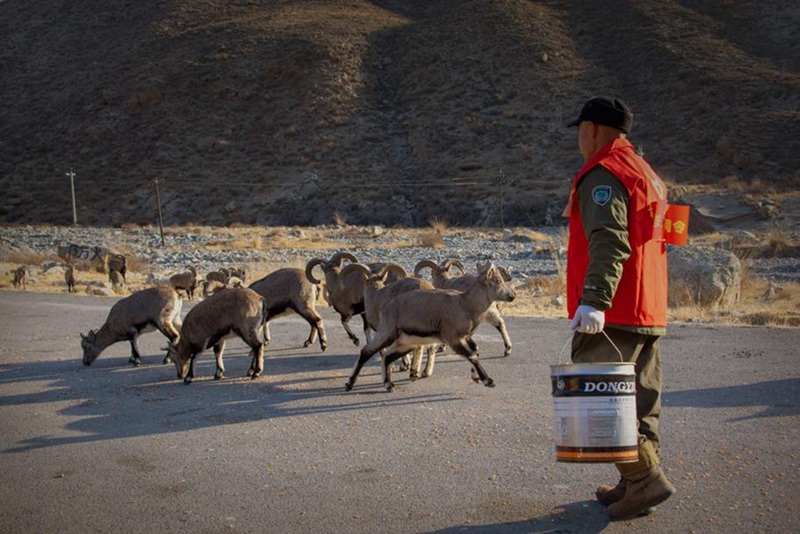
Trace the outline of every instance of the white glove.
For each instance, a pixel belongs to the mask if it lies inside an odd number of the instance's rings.
[[[600,333],[603,329],[605,321],[605,313],[588,305],[579,305],[576,311],[571,324],[572,329],[582,333],[591,334],[595,334]]]

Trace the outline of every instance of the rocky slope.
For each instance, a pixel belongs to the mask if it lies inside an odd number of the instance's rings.
[[[587,97],[601,93],[620,94],[637,112],[633,139],[672,184],[723,183],[775,195],[798,188],[796,141],[800,136],[800,6],[788,0],[743,1],[681,0],[477,0],[411,1],[379,0],[284,0],[277,2],[213,0],[43,0],[35,2],[0,2],[0,185],[4,191],[0,223],[72,223],[68,170],[75,170],[78,221],[91,226],[157,222],[154,178],[158,177],[165,224],[328,225],[337,213],[350,224],[425,226],[433,216],[456,226],[549,225],[560,210],[568,181],[580,164],[573,132],[564,127]]]

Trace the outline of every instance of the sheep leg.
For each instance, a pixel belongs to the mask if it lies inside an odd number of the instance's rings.
[[[375,337],[372,342],[363,347],[358,358],[351,374],[345,386],[346,391],[352,390],[357,377],[365,363],[377,352],[390,345],[396,340],[397,336],[395,333],[384,335],[383,339]]]
[[[423,374],[422,375],[423,378],[432,376],[436,356],[437,346],[436,344],[426,346],[427,357],[426,366]]]
[[[248,370],[247,374],[251,379],[255,379],[261,376],[264,368],[264,344],[258,343],[249,344],[252,350],[252,357],[250,369]]]
[[[308,347],[312,345],[316,342],[317,336],[317,331],[318,333],[316,326],[311,326],[308,338],[307,339],[303,344],[304,348]]]
[[[263,331],[264,345],[269,345],[271,338],[269,328],[269,322],[265,322],[263,327]]]
[[[411,367],[411,358],[407,355],[409,354],[404,354],[406,355],[403,355],[399,364],[398,365],[398,370],[402,372],[409,371]]]
[[[398,371],[403,372],[410,371],[411,367],[411,360],[407,354],[402,357],[397,369]],[[386,355],[385,348],[380,351],[382,358]]]
[[[395,361],[407,355],[412,350],[408,349],[404,351],[395,351],[390,353],[383,358],[383,363],[382,367],[383,373],[383,383],[388,392],[394,392],[395,387],[392,381],[391,381],[392,365]]]
[[[363,366],[374,354],[374,352],[367,352],[368,346],[362,349],[351,374],[348,380],[345,385],[346,391],[351,391],[356,381],[356,379],[361,370]]]
[[[319,335],[320,348],[322,352],[326,351],[328,344],[327,337],[322,318],[318,315],[319,319],[316,323],[316,328]]]
[[[216,363],[216,371],[214,377],[215,380],[218,380],[222,378],[225,370],[223,360],[223,354],[225,346],[225,340],[221,340],[214,345],[214,351]]]
[[[478,349],[477,345],[474,341],[471,336],[466,338],[466,343],[468,348],[472,354],[477,354]],[[470,369],[471,379],[476,383],[480,380],[478,373],[474,367]]]
[[[317,333],[319,335],[319,339],[321,351],[324,352],[327,348],[327,338],[322,317],[312,309],[296,309],[297,313],[307,321],[311,327],[311,331],[308,338],[304,344],[304,348],[313,345],[316,340]]]
[[[487,387],[494,387],[495,383],[487,374],[478,359],[477,346],[470,337],[455,344],[451,344],[451,348],[458,354],[462,356],[472,364],[472,379],[476,382],[481,381]]]
[[[344,387],[345,391],[350,391],[356,382],[356,378],[364,365],[371,358],[379,351],[386,348],[397,340],[398,331],[394,330],[386,330],[382,332],[378,331],[377,335],[373,338],[371,343],[367,343],[361,351],[351,374]]]
[[[129,363],[133,363],[134,366],[139,366],[141,363],[141,357],[140,353],[138,349],[137,342],[139,334],[139,330],[135,327],[131,327],[128,332],[128,334],[131,346],[131,356],[129,359]]]
[[[413,354],[412,361],[410,366],[409,375],[410,379],[415,380],[420,378],[420,371],[422,356],[422,347],[415,347]]]
[[[502,337],[504,345],[504,352],[503,356],[506,357],[510,355],[512,350],[512,344],[505,323],[498,310],[490,308],[486,315],[485,320],[495,328],[498,330]]]
[[[350,328],[349,324],[350,316],[342,316],[341,323],[348,335],[351,340],[357,347],[361,341],[355,335]]]
[[[365,312],[360,313],[363,325],[363,330],[366,342],[365,344],[369,342],[370,332],[371,334],[371,328],[368,322]]]
[[[191,383],[194,377],[194,366],[196,354],[192,354],[190,357],[189,369],[184,379],[184,384],[188,385]]]

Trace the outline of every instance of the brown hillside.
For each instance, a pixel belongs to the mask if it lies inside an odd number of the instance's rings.
[[[79,223],[103,225],[155,222],[156,206],[152,177],[159,178],[166,224],[315,224],[331,222],[336,212],[350,223],[424,225],[433,217],[458,225],[494,225],[500,222],[500,190],[505,225],[542,224],[559,214],[569,179],[581,164],[573,131],[565,128],[588,96],[613,93],[625,99],[637,113],[632,137],[660,172],[673,184],[752,183],[779,192],[797,188],[800,122],[800,5],[793,1],[649,0],[298,1],[212,0],[43,0],[34,2],[0,2],[0,179],[5,192],[0,221],[69,223],[72,219],[68,171],[75,168]]]

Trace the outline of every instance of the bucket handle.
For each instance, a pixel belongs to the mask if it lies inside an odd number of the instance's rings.
[[[620,363],[624,363],[624,359],[622,353],[618,347],[614,343],[604,330],[600,331],[616,351],[620,359]],[[572,340],[574,334],[571,332],[567,340],[563,346],[558,356],[558,360],[559,366],[562,362],[562,357],[565,350]]]

